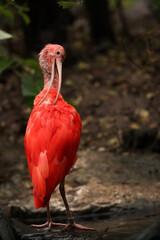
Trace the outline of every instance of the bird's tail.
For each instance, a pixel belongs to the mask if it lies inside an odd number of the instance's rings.
[[[41,207],[47,207],[49,200],[48,198],[44,200],[43,198],[43,201],[40,199],[35,190],[36,189],[33,189],[34,199],[35,208],[37,209]]]

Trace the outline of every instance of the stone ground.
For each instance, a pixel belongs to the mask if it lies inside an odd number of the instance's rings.
[[[113,211],[120,211],[121,208],[131,210],[142,210],[148,208],[155,210],[159,206],[160,198],[160,155],[156,154],[134,154],[130,155],[126,153],[116,155],[108,152],[100,152],[88,150],[79,150],[79,158],[75,166],[66,179],[66,188],[68,199],[74,212],[93,213]],[[28,210],[32,212],[39,212],[34,207],[32,191],[32,184],[29,175],[24,153],[23,145],[19,145],[15,149],[15,145],[9,147],[7,143],[3,144],[9,151],[4,153],[2,160],[5,164],[4,168],[1,168],[1,178],[3,178],[3,182],[0,186],[0,206],[17,206],[24,210]],[[59,194],[59,189],[57,188],[54,193],[51,200],[51,206],[52,210],[62,212],[65,210]],[[9,172],[5,171],[5,170],[9,164]]]
[[[125,153],[116,155],[111,153],[86,150],[79,150],[79,158],[74,168],[66,179],[66,190],[69,203],[74,216],[78,222],[87,226],[95,228],[98,232],[94,233],[74,231],[71,233],[64,233],[59,229],[53,229],[50,233],[43,229],[39,231],[31,228],[28,224],[35,223],[41,223],[46,221],[46,209],[35,210],[34,206],[32,190],[32,184],[29,176],[25,158],[23,145],[13,145],[3,142],[3,151],[6,147],[10,151],[4,151],[2,160],[5,166],[1,171],[1,179],[3,176],[3,182],[0,186],[0,204],[1,208],[8,208],[13,220],[13,225],[19,235],[25,239],[51,239],[55,239],[55,236],[64,239],[123,239],[136,233],[146,226],[153,222],[158,220],[160,212],[160,154],[129,154]],[[60,222],[67,222],[65,211],[59,192],[58,187],[53,194],[51,200],[51,213],[54,220]],[[5,171],[9,164],[10,172]],[[110,228],[107,232],[104,229]],[[118,234],[119,238],[115,238]]]

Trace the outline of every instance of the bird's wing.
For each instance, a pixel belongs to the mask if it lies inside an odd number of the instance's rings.
[[[25,138],[25,147],[28,164],[31,177],[34,186],[34,190],[39,197],[42,201],[48,196],[49,196],[57,185],[65,176],[69,171],[73,164],[76,159],[76,154],[78,147],[80,138],[81,128],[81,121],[79,115],[75,110],[62,112],[55,111],[48,109],[48,111],[33,111],[30,117],[27,127]]]

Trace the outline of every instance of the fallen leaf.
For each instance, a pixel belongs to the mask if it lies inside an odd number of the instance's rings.
[[[140,129],[140,126],[136,123],[132,123],[130,126],[131,129],[138,129],[136,130]]]
[[[115,146],[119,145],[119,141],[118,141],[117,137],[114,137],[112,138],[107,141],[107,145],[110,146],[115,145]]]
[[[148,99],[151,99],[155,97],[155,93],[151,92],[148,92],[146,95],[147,100]]]
[[[88,70],[89,68],[89,64],[85,63],[87,62],[80,62],[82,61],[78,62],[77,67],[78,70]]]
[[[144,122],[148,122],[149,118],[149,111],[145,109],[140,109],[136,110],[136,113],[135,113],[138,117],[140,121],[144,123]]]

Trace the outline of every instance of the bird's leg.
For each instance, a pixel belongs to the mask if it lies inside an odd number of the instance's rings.
[[[70,228],[74,228],[84,230],[94,230],[93,228],[89,228],[82,225],[76,224],[74,220],[74,217],[73,217],[69,207],[65,192],[65,186],[64,188],[65,183],[65,179],[64,178],[62,182],[61,182],[59,187],[62,198],[65,206],[68,218],[68,223],[65,228],[65,230],[69,229]]]
[[[33,227],[40,228],[47,227],[51,228],[51,224],[49,223],[51,223],[51,219],[49,207],[49,203],[47,206],[47,222],[43,224],[38,225],[34,224],[30,225]]]
[[[38,225],[32,224],[32,227],[41,228],[48,227],[49,231],[50,230],[52,226],[66,226],[66,224],[57,223],[53,222],[52,221],[49,208],[49,203],[47,206],[47,222],[43,224]]]

